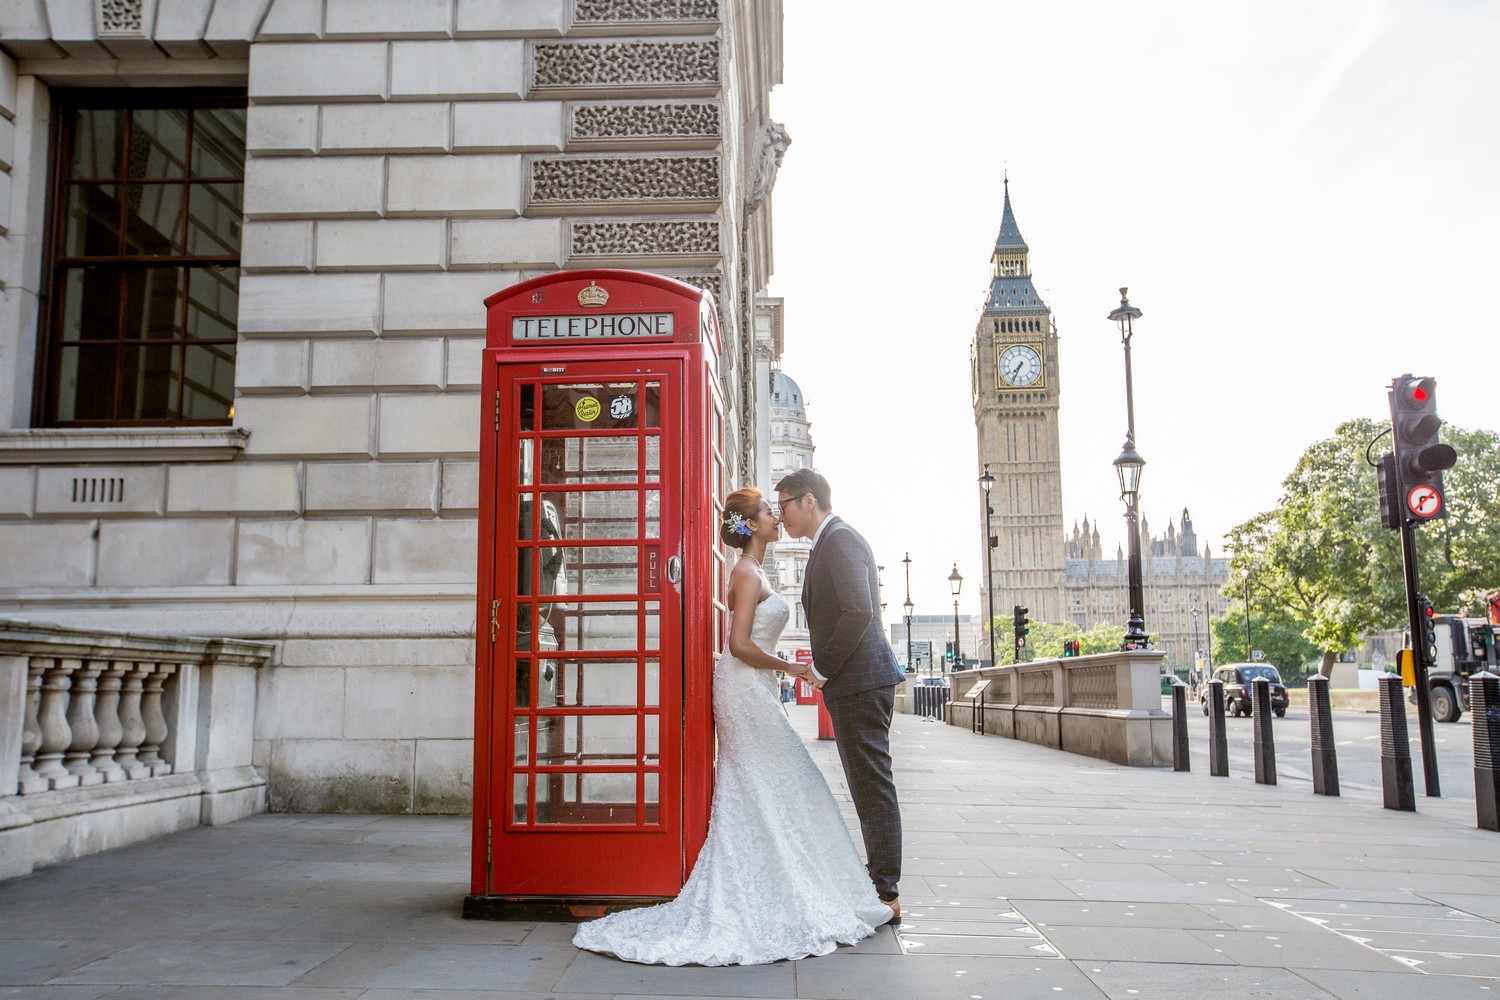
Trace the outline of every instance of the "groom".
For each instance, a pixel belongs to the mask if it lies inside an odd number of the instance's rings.
[[[790,537],[810,539],[813,547],[804,572],[801,601],[810,632],[815,674],[825,682],[822,695],[832,720],[837,748],[861,827],[870,875],[881,900],[892,908],[896,923],[900,916],[897,886],[900,875],[902,842],[901,823],[889,746],[895,687],[905,678],[883,633],[876,564],[864,537],[831,512],[831,489],[825,477],[810,469],[799,469],[777,483],[778,517]]]

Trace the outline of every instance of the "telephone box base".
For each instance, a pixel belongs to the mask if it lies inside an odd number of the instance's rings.
[[[667,898],[645,897],[574,897],[570,898],[480,895],[469,895],[464,898],[462,918],[477,920],[536,920],[554,922],[576,922],[598,918],[612,912],[655,905],[668,901]]]

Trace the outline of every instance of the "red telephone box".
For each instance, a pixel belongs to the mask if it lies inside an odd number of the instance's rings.
[[[676,896],[707,833],[714,751],[710,696],[713,658],[724,642],[724,556],[716,529],[724,475],[717,318],[705,292],[671,279],[638,271],[586,270],[556,273],[517,284],[488,298],[481,461],[472,894],[465,900],[465,917],[571,919]]]

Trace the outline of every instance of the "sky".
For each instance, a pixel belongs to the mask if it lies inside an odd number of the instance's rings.
[[[1123,510],[1113,465],[1125,435],[1124,361],[1118,328],[1107,320],[1123,285],[1141,312],[1132,342],[1137,447],[1145,460],[1140,509],[1157,536],[1187,507],[1200,537],[1219,555],[1228,530],[1277,503],[1281,484],[1305,449],[1351,418],[1388,418],[1385,388],[1404,371],[1437,378],[1439,414],[1459,427],[1500,429],[1500,243],[1500,3],[1451,0],[1219,0],[1215,2],[938,0],[921,16],[850,16],[848,4],[787,0],[783,82],[771,92],[770,113],[792,136],[773,191],[775,272],[767,293],[785,298],[784,372],[803,388],[819,468],[833,483],[833,509],[866,535],[884,569],[888,622],[901,620],[903,555],[911,555],[910,593],[917,615],[953,612],[947,579],[955,563],[965,580],[959,611],[977,615],[984,571],[977,443],[970,391],[969,350],[988,284],[1006,177],[1034,279],[1059,328],[1064,526],[1097,517],[1107,555],[1123,543]]]

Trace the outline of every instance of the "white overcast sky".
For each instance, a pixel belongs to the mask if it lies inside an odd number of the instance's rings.
[[[769,292],[786,298],[784,371],[804,389],[820,468],[834,484],[834,509],[867,535],[884,565],[888,621],[900,620],[902,555],[909,550],[917,613],[952,613],[947,577],[955,561],[966,580],[960,610],[976,614],[983,567],[975,430],[970,399],[969,347],[988,282],[988,259],[1000,222],[1004,170],[1035,280],[1060,330],[1064,523],[1100,518],[1106,554],[1124,538],[1113,466],[1125,433],[1123,358],[1117,328],[1106,320],[1123,284],[1142,313],[1133,342],[1137,444],[1146,461],[1141,508],[1157,535],[1186,508],[1217,555],[1228,529],[1276,503],[1280,485],[1306,447],[1348,418],[1385,416],[1388,381],[1406,370],[1438,378],[1440,414],[1460,426],[1500,429],[1500,250],[1500,3],[1447,0],[1218,0],[1208,3],[955,0],[867,7],[797,0],[785,3],[785,82],[772,92],[771,113],[793,138],[774,189],[775,273]]]

